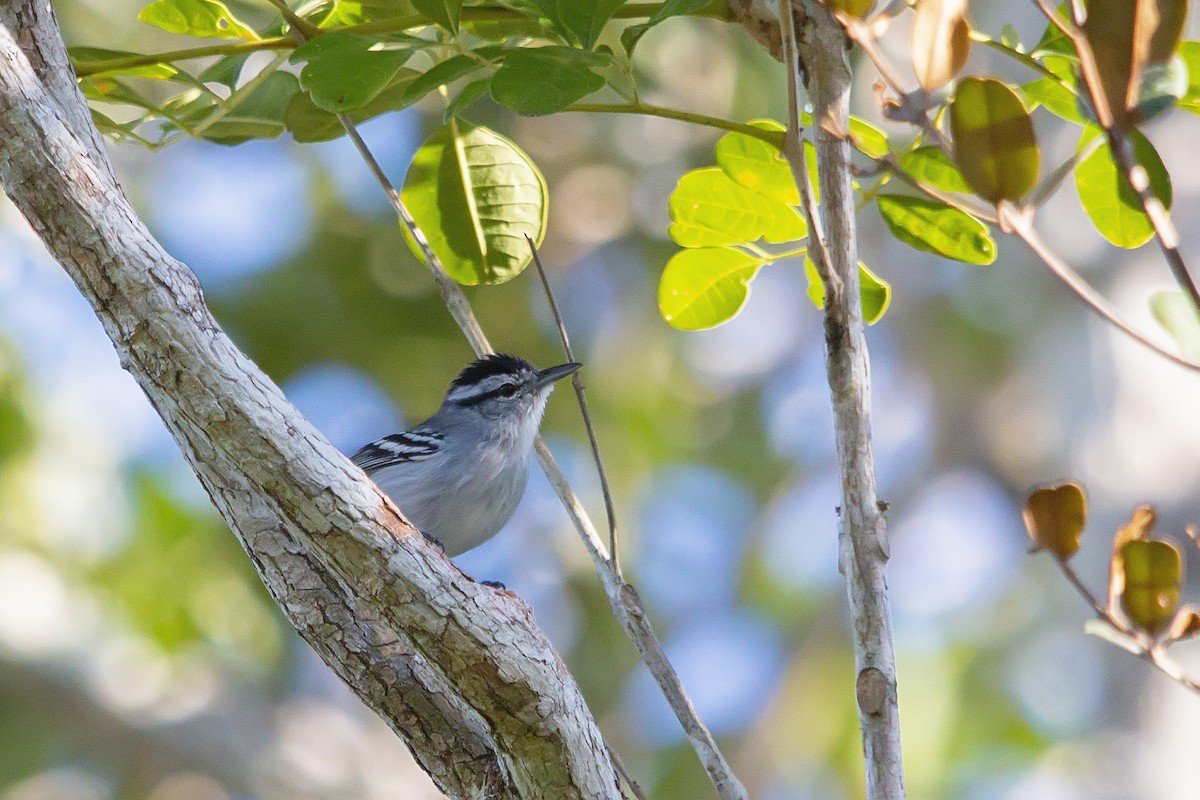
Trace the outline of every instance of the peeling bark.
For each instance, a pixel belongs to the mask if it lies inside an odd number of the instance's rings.
[[[482,586],[467,577],[411,527],[365,476],[301,417],[266,376],[233,345],[207,310],[196,276],[162,249],[136,215],[119,187],[78,89],[47,0],[26,0],[0,7],[0,178],[5,190],[93,306],[121,359],[166,424],[215,505],[242,543],[267,587],[302,636],[360,697],[398,732],[443,792],[462,798],[619,798],[615,777],[600,733],[565,665],[533,622],[529,608],[511,593]]]

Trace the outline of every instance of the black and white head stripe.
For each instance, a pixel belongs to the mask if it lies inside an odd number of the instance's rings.
[[[437,453],[444,439],[443,435],[426,430],[414,430],[385,437],[366,445],[350,458],[355,464],[366,471],[376,470],[393,464],[426,460]]]
[[[476,360],[462,370],[452,383],[445,400],[466,406],[477,404],[496,397],[513,396],[524,386],[536,380],[538,372],[530,363],[518,357],[504,354],[490,354]]]

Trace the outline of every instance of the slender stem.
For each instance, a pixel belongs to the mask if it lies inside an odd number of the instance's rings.
[[[789,163],[801,193],[808,182],[799,145],[798,66],[803,62],[815,128],[823,217],[817,216],[813,202],[805,205],[811,223],[824,223],[814,233],[828,278],[824,316],[827,379],[833,407],[842,499],[839,523],[839,566],[847,585],[856,668],[855,687],[866,769],[867,800],[902,800],[905,796],[894,651],[886,581],[886,565],[889,553],[883,507],[877,496],[871,431],[870,367],[860,300],[853,190],[851,186],[851,146],[848,138],[850,90],[853,76],[846,58],[847,35],[844,28],[818,0],[806,0],[802,4],[779,3],[789,82]],[[806,17],[799,29],[794,21],[795,4]]]
[[[586,401],[583,383],[577,371],[572,377],[572,383],[579,405],[592,452],[600,483],[609,525],[609,561],[619,580],[623,581],[619,558],[616,517],[613,499],[606,471],[600,451],[598,441]],[[526,240],[529,246],[536,269],[540,278],[568,360],[573,362],[576,360],[563,319],[545,269],[533,240],[526,234]]]
[[[931,143],[949,154],[951,151],[950,143],[929,117],[927,108],[915,100],[915,95],[904,91],[897,73],[876,45],[870,26],[866,23],[856,20],[847,19],[843,22],[846,35],[859,46],[897,98],[904,113],[903,118],[916,124],[925,132]]]
[[[594,113],[633,114],[661,117],[748,135],[766,142],[778,148],[782,147],[783,137],[781,133],[760,128],[755,126],[697,113],[644,103],[620,103],[616,104],[594,103],[577,103],[562,109],[567,112]]]
[[[1032,225],[1032,211],[1028,209],[1017,210],[1001,205],[1001,224],[1023,241],[1043,262],[1046,266],[1070,288],[1094,311],[1106,321],[1139,343],[1177,364],[1200,372],[1200,364],[1170,351],[1154,342],[1121,319],[1116,312],[1099,293],[1084,280],[1074,269],[1057,255],[1041,238]]]
[[[89,61],[85,63],[73,62],[74,68],[78,77],[84,77],[137,67],[168,63],[205,57],[241,54],[276,49],[288,50],[296,48],[296,41],[290,36],[281,36],[250,42],[240,42],[181,49],[156,53],[103,60]]]
[[[299,16],[286,4],[285,0],[266,0],[273,6],[278,9],[285,20],[291,27],[294,31],[299,31],[305,39],[309,38],[320,33],[320,29],[316,26]]]
[[[1107,131],[1112,154],[1129,184],[1139,197],[1144,211],[1153,226],[1158,243],[1177,283],[1191,299],[1194,311],[1200,315],[1200,288],[1189,271],[1179,248],[1179,236],[1162,202],[1152,191],[1147,170],[1139,162],[1129,137],[1121,130],[1114,128]]]
[[[1028,54],[1022,53],[979,31],[971,30],[969,38],[974,41],[996,50],[1023,65],[1060,84],[1064,83],[1061,78]]]
[[[1096,613],[1097,617],[1123,633],[1129,633],[1125,626],[1115,619],[1084,584],[1067,561],[1056,556],[1055,561],[1063,574],[1072,585],[1091,606]]]
[[[639,596],[632,586],[622,581],[599,534],[543,439],[539,436],[535,442],[535,452],[548,480],[558,495],[591,557],[614,614],[633,643],[670,704],[721,800],[747,800],[748,795],[695,709],[649,621]],[[448,310],[477,353],[492,352],[491,347],[461,289],[450,279],[396,190],[359,134],[351,119],[345,114],[337,116],[364,161],[387,195],[397,214],[422,251]]]

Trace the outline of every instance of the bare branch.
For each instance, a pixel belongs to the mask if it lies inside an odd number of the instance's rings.
[[[1200,372],[1200,363],[1186,358],[1158,344],[1123,320],[1102,296],[1044,242],[1032,224],[1032,209],[1014,209],[1008,206],[1000,206],[1000,223],[1024,242],[1047,267],[1103,319],[1145,347],[1181,366]]]
[[[572,377],[572,383],[581,412],[599,479],[609,526],[609,562],[618,581],[623,581],[619,557],[616,516],[614,503],[606,471],[600,451],[598,441],[586,401],[583,383],[577,371]],[[526,235],[532,258],[542,284],[564,348],[568,361],[576,361],[567,331],[545,269],[533,240]]]
[[[797,38],[799,59],[786,62],[792,95],[799,93],[794,74],[803,63],[813,115],[824,216],[818,217],[812,204],[805,205],[813,230],[824,231],[828,280],[824,313],[827,375],[832,402],[843,499],[839,527],[839,566],[847,582],[857,672],[856,691],[865,757],[868,800],[901,800],[905,797],[893,644],[885,575],[888,556],[885,522],[876,490],[870,418],[870,370],[861,309],[853,192],[851,188],[851,148],[848,138],[851,73],[846,56],[846,32],[825,6],[815,2],[802,3],[803,24],[797,27],[791,0],[781,1],[781,37],[790,55]],[[808,181],[795,156],[799,125],[798,99],[790,99],[789,139],[794,153],[787,159],[801,193]]]

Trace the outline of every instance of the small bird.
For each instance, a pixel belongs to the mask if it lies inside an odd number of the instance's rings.
[[[526,360],[512,355],[489,354],[471,363],[454,378],[437,413],[411,430],[382,438],[362,447],[350,459],[366,472],[414,526],[441,544],[447,556],[456,556],[489,540],[509,521],[524,493],[532,449],[549,394],[555,382],[576,372],[583,365],[572,362],[539,371]]]

